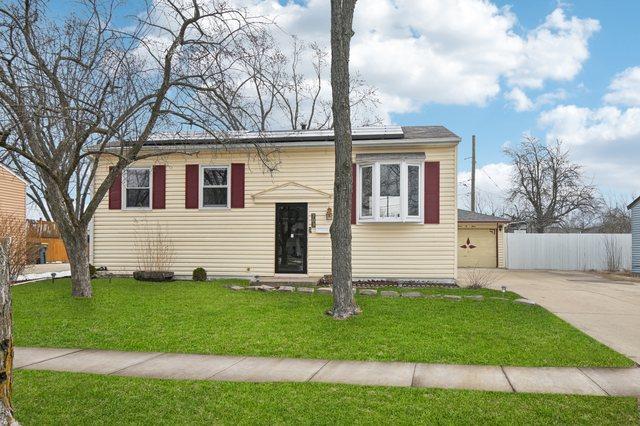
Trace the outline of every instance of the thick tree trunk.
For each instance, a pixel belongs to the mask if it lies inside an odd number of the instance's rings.
[[[11,296],[9,284],[9,267],[8,269],[9,251],[8,242],[0,241],[0,426],[11,425],[17,424],[13,415],[12,398],[12,375],[13,353],[12,324],[12,315]]]
[[[86,227],[69,232],[61,229],[61,236],[65,244],[70,263],[72,288],[72,296],[77,297],[92,297],[92,289],[89,266],[87,231]]]
[[[352,23],[356,0],[331,0],[331,44],[332,54],[331,67],[332,109],[334,122],[335,140],[334,216],[331,228],[333,289],[333,301],[332,316],[337,319],[345,319],[359,312],[352,293],[351,209],[356,207],[351,205],[352,187],[352,148],[349,91],[349,59],[350,41],[353,34]]]

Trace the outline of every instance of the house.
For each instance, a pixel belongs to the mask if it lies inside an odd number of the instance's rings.
[[[632,272],[636,274],[640,274],[640,196],[627,207],[631,210],[632,254]]]
[[[26,192],[27,182],[16,174],[6,166],[0,163],[0,216],[14,216],[26,220]]]
[[[168,154],[135,163],[118,178],[95,213],[92,243],[93,263],[116,273],[131,273],[139,268],[135,240],[159,228],[173,248],[172,270],[179,276],[189,276],[196,267],[204,267],[210,276],[316,278],[331,273],[331,247],[329,231],[333,213],[334,149],[334,131],[295,131],[233,134],[224,146],[202,136],[179,137],[159,135],[142,152],[161,151]],[[457,231],[456,186],[457,149],[460,138],[442,126],[387,127],[353,129],[354,210],[352,216],[352,259],[354,279],[427,280],[450,283],[456,279]],[[255,145],[268,150],[277,149],[278,171],[269,174],[256,154]],[[98,166],[96,184],[103,182],[111,164],[103,156]]]
[[[504,227],[510,220],[503,218],[491,215],[482,214],[466,210],[458,209],[458,267],[501,268],[505,268],[504,249]]]

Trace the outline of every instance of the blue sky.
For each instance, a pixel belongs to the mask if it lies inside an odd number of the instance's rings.
[[[518,142],[526,133],[544,140],[562,139],[576,161],[584,166],[586,178],[598,185],[604,194],[628,198],[640,192],[640,51],[640,33],[637,29],[637,19],[640,15],[640,0],[577,0],[572,2],[553,0],[358,0],[354,25],[356,34],[352,43],[352,69],[359,71],[368,83],[378,88],[382,102],[380,113],[387,123],[405,125],[442,124],[461,136],[459,175],[461,200],[464,204],[469,165],[470,141],[472,133],[478,136],[479,189],[487,197],[500,198],[508,184],[510,169],[502,153],[503,144]],[[255,13],[272,17],[287,34],[329,46],[329,0],[232,0]],[[51,9],[63,15],[73,8],[73,2],[53,1]],[[142,8],[142,1],[129,1],[121,10],[123,16]],[[286,38],[280,37],[285,50]]]

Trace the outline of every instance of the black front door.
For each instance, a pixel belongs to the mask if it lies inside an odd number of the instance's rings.
[[[275,269],[276,273],[307,273],[307,204],[303,203],[276,203],[276,224]]]

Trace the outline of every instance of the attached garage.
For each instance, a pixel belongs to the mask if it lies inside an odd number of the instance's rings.
[[[504,227],[509,221],[508,219],[473,212],[466,210],[458,209],[458,267],[465,268],[504,268]]]

